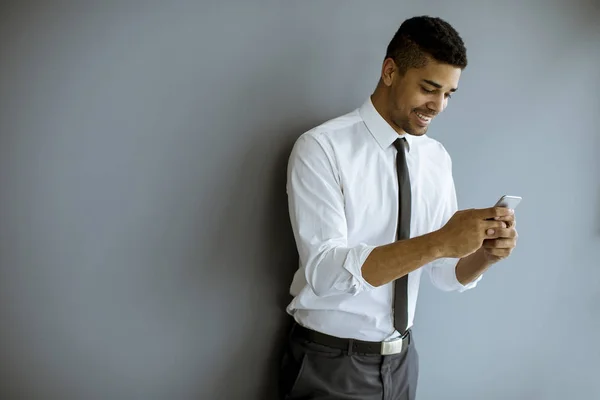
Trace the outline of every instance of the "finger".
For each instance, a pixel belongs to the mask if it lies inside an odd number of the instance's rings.
[[[515,238],[519,237],[517,232],[514,228],[510,227],[505,227],[507,228],[497,228],[494,233],[497,238]]]
[[[492,221],[485,221],[483,225],[483,229],[485,230],[487,236],[490,237],[497,237],[496,235],[496,231],[500,229],[506,229],[507,227],[506,223],[502,221],[496,221],[490,220]]]
[[[509,222],[513,222],[515,219],[515,215],[513,214],[511,215],[510,215],[498,217],[492,218],[495,220],[497,220]]]
[[[492,208],[477,209],[477,217],[483,219],[492,219],[498,217],[503,217],[507,216],[514,215],[514,210],[504,207],[490,207]]]
[[[508,257],[511,253],[512,249],[490,248],[492,249],[486,249],[486,252],[489,254],[499,258],[504,258]]]
[[[501,217],[495,217],[494,220],[498,220],[506,222],[507,226],[508,227],[512,227],[516,226],[516,219],[514,213],[513,215]]]
[[[497,239],[488,239],[484,240],[483,245],[484,248],[489,249],[512,249],[517,246],[516,245],[516,240],[514,239],[504,239],[501,238]]]
[[[507,225],[505,221],[498,221],[490,220],[488,221],[484,221],[483,223],[483,227],[487,229],[507,228]]]
[[[507,222],[507,228],[513,228],[513,230],[516,226],[516,221],[512,221],[514,222]]]

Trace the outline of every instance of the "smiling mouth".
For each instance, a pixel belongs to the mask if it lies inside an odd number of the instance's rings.
[[[415,111],[415,114],[422,125],[426,126],[427,125],[430,123],[433,117]]]

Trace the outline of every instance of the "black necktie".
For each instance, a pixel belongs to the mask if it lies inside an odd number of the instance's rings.
[[[411,189],[409,176],[405,153],[405,138],[399,138],[393,143],[397,150],[396,165],[397,169],[399,193],[399,205],[397,235],[398,240],[410,239],[411,201]],[[395,281],[394,288],[394,300],[393,304],[394,316],[394,326],[398,332],[402,334],[406,331],[408,322],[408,297],[407,292],[408,274]]]

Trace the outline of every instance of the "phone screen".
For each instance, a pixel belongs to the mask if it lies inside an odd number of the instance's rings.
[[[496,207],[504,207],[512,209],[515,209],[522,199],[520,196],[515,196],[503,195],[497,202],[495,206]]]

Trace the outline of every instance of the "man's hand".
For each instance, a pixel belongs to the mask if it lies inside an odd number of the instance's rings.
[[[486,246],[486,257],[490,257],[490,261],[507,256],[507,248],[511,249],[513,237],[504,237],[511,234],[515,227],[508,225],[514,221],[514,211],[503,207],[490,207],[492,208],[462,210],[455,213],[447,223],[437,232],[440,243],[443,249],[444,257],[457,258],[463,258]]]
[[[497,221],[501,221],[506,223],[506,227],[498,228],[495,233],[496,238],[492,239],[485,239],[482,246],[483,252],[487,262],[495,263],[508,257],[516,246],[518,235],[516,228],[516,219],[514,214],[496,218]]]

